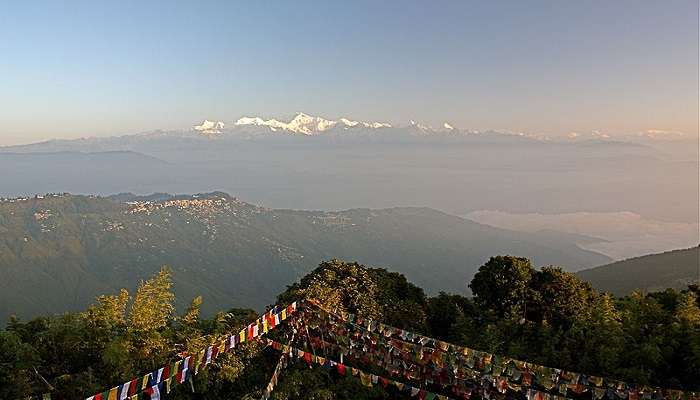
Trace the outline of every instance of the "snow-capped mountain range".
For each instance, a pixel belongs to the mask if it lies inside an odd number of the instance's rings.
[[[328,119],[299,112],[287,122],[272,118],[267,120],[258,116],[253,117],[245,116],[240,118],[230,125],[220,121],[204,120],[201,124],[193,126],[191,131],[208,138],[212,138],[228,136],[251,139],[263,137],[271,133],[304,136],[363,137],[368,138],[376,136],[388,137],[394,135],[406,137],[425,137],[460,137],[480,135],[490,135],[512,137],[518,137],[534,140],[549,140],[547,136],[499,130],[480,131],[476,130],[459,129],[447,122],[443,123],[441,127],[435,128],[412,120],[405,124],[394,125],[386,122],[371,122],[354,120],[346,118],[335,120]]]
[[[526,136],[532,139],[540,139],[535,136],[503,131],[491,131],[485,132],[457,129],[445,121],[440,128],[435,128],[413,121],[406,124],[394,125],[388,122],[356,120],[344,117],[334,120],[299,112],[294,117],[287,121],[273,118],[268,119],[257,116],[243,116],[231,123],[226,123],[222,121],[206,120],[190,129],[191,133],[210,139],[220,138],[237,139],[259,139],[276,136],[303,137],[321,137],[356,140],[383,140],[389,138],[396,140],[415,138],[443,137],[447,136],[458,137],[483,133],[488,133],[507,136]]]
[[[201,124],[193,127],[193,130],[200,133],[204,135],[213,135],[220,134],[225,127],[225,122],[216,122],[205,120]]]
[[[383,122],[368,122],[351,120],[346,118],[341,118],[338,120],[331,120],[316,116],[312,116],[301,112],[287,122],[272,118],[267,120],[260,117],[251,117],[245,116],[240,118],[233,124],[231,128],[226,129],[226,124],[221,121],[216,121],[205,120],[200,124],[193,127],[194,131],[206,136],[218,135],[228,131],[242,130],[249,131],[253,128],[261,128],[270,132],[283,132],[307,135],[316,135],[334,129],[344,129],[344,130],[361,128],[370,129],[392,128],[391,124]]]
[[[221,121],[204,120],[201,124],[193,126],[192,130],[204,136],[214,136],[230,132],[245,132],[250,133],[251,130],[260,131],[296,134],[300,134],[308,136],[313,136],[334,131],[384,131],[397,129],[410,131],[415,134],[444,133],[481,133],[477,131],[461,131],[445,121],[441,128],[435,128],[413,121],[405,125],[395,126],[387,122],[378,122],[358,121],[347,118],[341,118],[336,120],[310,115],[301,112],[286,122],[274,118],[266,119],[259,117],[241,117],[232,124],[227,124]],[[504,134],[523,135],[509,132],[498,132]]]
[[[601,131],[582,133],[571,132],[568,136],[549,137],[544,135],[502,130],[487,130],[483,131],[458,128],[447,122],[436,128],[413,121],[396,125],[385,122],[372,122],[341,118],[334,120],[302,113],[298,113],[288,121],[272,118],[267,119],[257,116],[242,116],[230,123],[213,120],[206,120],[190,128],[175,130],[162,130],[108,137],[90,137],[75,139],[57,139],[25,145],[0,146],[0,153],[10,152],[105,151],[140,151],[146,148],[172,148],[198,146],[224,148],[228,143],[253,142],[270,143],[275,140],[280,143],[305,145],[310,143],[329,145],[376,143],[392,144],[401,143],[424,144],[429,143],[496,144],[500,146],[529,144],[601,144],[605,143],[637,145],[678,142],[685,147],[683,133],[655,130],[629,135],[609,135]]]
[[[599,130],[594,130],[590,132],[571,132],[566,135],[551,137],[541,134],[517,132],[502,130],[492,130],[482,131],[457,128],[448,122],[444,122],[438,129],[412,120],[405,124],[394,125],[386,122],[376,122],[359,121],[346,118],[341,118],[337,120],[328,119],[299,112],[287,122],[273,118],[267,119],[257,116],[252,117],[246,116],[241,117],[231,124],[227,124],[221,121],[204,120],[201,124],[193,126],[191,131],[206,137],[214,137],[221,136],[226,133],[239,134],[244,137],[251,138],[267,133],[283,133],[310,136],[333,133],[341,134],[347,131],[356,133],[361,132],[365,136],[381,132],[385,134],[394,133],[408,134],[410,136],[431,136],[454,137],[487,134],[501,136],[520,137],[540,141],[561,141],[570,142],[593,141],[613,141],[636,142],[654,140],[671,140],[686,139],[682,132],[653,129],[638,133],[614,136]]]
[[[267,119],[257,116],[244,116],[229,124],[222,121],[204,120],[201,124],[193,126],[191,131],[208,138],[231,136],[246,138],[258,138],[270,133],[304,136],[314,136],[327,135],[340,137],[350,135],[370,137],[377,133],[387,136],[394,134],[417,137],[458,137],[484,135],[513,137],[541,141],[549,141],[553,139],[544,135],[502,130],[492,130],[482,131],[457,128],[448,122],[443,122],[441,126],[437,128],[411,120],[406,124],[395,125],[385,122],[373,122],[353,120],[348,118],[341,118],[337,120],[328,119],[299,112],[287,122],[273,118]],[[595,131],[591,133],[570,133],[566,138],[558,138],[570,141],[601,140],[608,140],[612,139],[609,135]]]
[[[697,180],[697,142],[641,138],[670,136],[674,133],[653,131],[629,139],[604,131],[548,139],[523,133],[489,130],[477,131],[441,124],[432,127],[415,122],[384,124],[347,118],[329,119],[300,114],[286,119],[236,116],[223,122],[211,118],[196,126],[115,136],[59,139],[24,145],[0,147],[0,196],[69,191],[82,193],[155,192],[191,193],[219,189],[232,192],[267,205],[308,209],[336,209],[360,207],[392,207],[398,205],[425,205],[446,210],[513,210],[517,212],[574,212],[561,204],[573,204],[583,210],[617,210],[631,198],[647,199],[652,198],[673,206],[663,207],[662,219],[685,220],[697,215],[697,186],[679,184]],[[629,206],[629,210],[640,215],[659,212],[655,202],[638,202]],[[572,172],[585,184],[571,184]]]
[[[271,119],[265,120],[259,117],[242,117],[235,122],[234,126],[257,126],[268,127],[271,131],[275,132],[279,130],[308,135],[318,134],[333,128],[351,129],[360,127],[373,129],[392,128],[391,124],[380,122],[371,122],[355,121],[344,118],[337,120],[330,120],[320,117],[312,116],[302,113],[298,113],[295,117],[288,122],[283,122],[276,119]]]
[[[251,139],[264,137],[270,134],[293,136],[301,136],[363,137],[368,138],[376,136],[381,137],[397,136],[410,137],[455,137],[488,134],[502,136],[521,137],[536,140],[547,139],[540,135],[532,135],[523,133],[497,130],[484,131],[460,129],[456,128],[448,122],[444,122],[441,127],[435,128],[412,120],[405,124],[394,125],[387,122],[353,120],[348,118],[340,118],[336,120],[328,119],[299,112],[288,121],[273,118],[267,119],[257,116],[244,116],[229,124],[222,121],[205,120],[201,123],[192,127],[190,131],[202,137],[211,138],[235,137]]]

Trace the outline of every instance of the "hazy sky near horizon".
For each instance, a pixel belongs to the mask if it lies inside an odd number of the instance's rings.
[[[185,128],[205,118],[230,122],[244,115],[285,118],[298,111],[331,118],[346,117],[404,123],[411,119],[436,126],[446,120],[457,127],[477,129],[503,129],[553,135],[599,130],[611,135],[653,130],[679,131],[698,136],[698,0],[659,2],[655,1],[403,2],[306,2],[181,2],[173,0],[141,2],[49,1],[5,3],[0,20],[0,145],[31,142],[49,138],[113,135],[151,130]]]

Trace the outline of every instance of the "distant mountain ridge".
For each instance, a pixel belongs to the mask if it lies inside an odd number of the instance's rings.
[[[628,295],[635,290],[641,290],[649,292],[663,290],[667,288],[683,289],[692,284],[700,284],[700,246],[676,250],[632,258],[577,272],[579,277],[590,282],[595,287],[600,290],[612,293],[618,296]]]
[[[234,119],[232,123],[211,120],[187,129],[107,137],[49,141],[20,146],[0,147],[0,166],[5,173],[0,175],[0,196],[22,196],[48,192],[64,192],[106,195],[122,192],[146,194],[154,192],[193,193],[222,190],[274,208],[321,209],[381,208],[420,205],[460,215],[477,210],[501,210],[517,213],[563,213],[583,211],[605,212],[628,211],[662,220],[697,220],[697,158],[679,159],[648,144],[601,139],[587,139],[582,134],[574,140],[548,140],[537,135],[503,131],[476,131],[459,128],[447,123],[436,129],[414,121],[404,125],[347,118],[330,119],[303,114],[289,119],[264,118],[256,116]],[[61,160],[37,154],[60,152],[73,160]],[[19,153],[29,154],[22,163],[16,162]]]
[[[140,151],[139,147],[154,143],[165,144],[176,141],[180,144],[196,145],[213,141],[242,141],[273,139],[277,141],[307,139],[306,143],[333,141],[340,143],[347,141],[414,142],[424,143],[433,141],[444,142],[456,141],[470,143],[509,143],[546,142],[551,140],[543,135],[499,130],[473,130],[456,128],[447,122],[436,128],[412,121],[404,125],[395,125],[385,122],[370,122],[341,118],[333,120],[298,112],[294,117],[287,122],[273,118],[266,119],[261,117],[240,117],[232,124],[216,121],[205,120],[189,129],[167,131],[159,130],[141,133],[106,137],[91,137],[76,139],[56,139],[31,144],[0,147],[0,152],[41,152],[130,150]],[[557,140],[554,142],[584,145],[597,144],[639,146],[630,142],[618,142],[607,136],[591,135]]]
[[[466,284],[478,267],[494,254],[515,254],[532,258],[537,264],[558,264],[574,270],[608,262],[610,258],[579,248],[568,241],[550,237],[538,237],[486,226],[426,208],[360,209],[334,212],[278,210],[251,205],[221,192],[189,196],[154,195],[145,197],[121,193],[111,198],[69,195],[51,195],[41,198],[0,200],[0,318],[4,319],[11,313],[25,316],[83,309],[98,294],[114,291],[122,287],[134,288],[140,279],[150,275],[165,263],[173,267],[176,291],[183,300],[203,294],[208,313],[230,305],[261,307],[273,301],[275,294],[324,260],[335,258],[348,259],[389,268],[404,273],[430,291],[444,290],[466,292]]]
[[[320,117],[315,117],[302,113],[298,113],[293,119],[286,123],[273,119],[265,120],[259,117],[242,117],[236,121],[235,126],[254,126],[267,127],[273,131],[281,130],[310,135],[323,132],[330,129],[337,127],[345,129],[358,128],[374,129],[387,128],[391,128],[393,125],[383,122],[369,122],[355,121],[344,118],[337,120],[330,120]],[[216,123],[222,130],[224,125],[221,121]],[[202,125],[193,127],[198,131]]]
[[[676,146],[689,140],[698,139],[681,133],[656,130],[614,136],[598,131],[583,133],[572,132],[565,136],[549,136],[539,133],[531,133],[494,129],[479,130],[459,128],[448,122],[443,122],[436,128],[411,120],[405,124],[395,124],[377,121],[363,121],[347,118],[329,119],[300,112],[289,120],[256,116],[243,116],[230,123],[206,119],[188,129],[160,130],[106,137],[87,137],[76,139],[55,139],[22,145],[0,146],[0,152],[48,152],[71,151],[98,152],[114,150],[129,150],[140,151],[141,147],[156,143],[161,144],[197,145],[213,140],[230,142],[272,139],[276,141],[292,140],[298,142],[299,138],[308,138],[302,143],[320,143],[371,142],[428,143],[437,142],[517,144],[535,143],[572,144],[578,146],[644,147],[654,143],[667,142]]]

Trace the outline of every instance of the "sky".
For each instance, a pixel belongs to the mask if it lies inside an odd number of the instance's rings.
[[[546,1],[506,2],[442,1],[261,2],[95,1],[25,1],[4,3],[0,18],[0,145],[27,143],[45,139],[124,134],[153,130],[187,128],[205,118],[230,122],[244,115],[284,118],[300,111],[329,118],[343,117],[404,123],[411,119],[436,126],[445,121],[464,129],[503,129],[554,136],[577,132],[600,131],[612,135],[652,130],[678,131],[698,137],[698,1]]]

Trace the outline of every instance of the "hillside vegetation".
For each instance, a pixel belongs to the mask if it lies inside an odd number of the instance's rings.
[[[500,255],[486,262],[470,282],[474,297],[441,293],[431,298],[400,274],[336,260],[325,262],[279,295],[280,304],[313,297],[329,310],[354,313],[359,318],[369,319],[476,349],[587,374],[617,378],[641,386],[650,385],[689,390],[700,390],[700,308],[698,287],[617,298],[602,294],[574,275],[552,267],[535,270],[527,259]],[[236,309],[219,312],[212,320],[200,317],[201,297],[195,297],[183,313],[174,313],[173,279],[179,274],[166,268],[142,283],[133,295],[124,289],[119,294],[99,297],[84,312],[37,318],[26,322],[13,319],[0,336],[0,399],[23,398],[30,394],[51,391],[53,399],[81,399],[146,373],[185,354],[194,354],[222,334],[236,332],[257,316],[252,310]],[[182,399],[260,398],[280,354],[254,340],[225,353],[193,378],[193,385],[179,385],[165,398]],[[364,387],[357,378],[339,376],[331,370],[292,363],[281,377],[272,399],[367,399],[412,398],[387,392],[379,386]]]
[[[171,265],[178,300],[203,295],[203,312],[207,316],[229,306],[245,306],[260,310],[288,285],[311,270],[322,260],[337,257],[390,268],[402,273],[432,294],[442,290],[467,294],[466,282],[491,254],[511,253],[529,257],[537,264],[554,264],[577,270],[610,261],[607,257],[581,249],[568,240],[520,233],[485,226],[427,208],[360,209],[336,212],[277,210],[254,206],[222,193],[211,193],[205,195],[176,197],[163,194],[141,197],[125,194],[109,198],[67,195],[0,201],[0,322],[12,314],[29,317],[41,314],[82,310],[100,293],[117,293],[120,288],[135,288],[139,280],[156,273],[162,264]],[[178,301],[175,306],[181,311],[187,304]]]
[[[597,289],[615,294],[620,296],[630,294],[635,290],[656,291],[671,288],[681,289],[686,287],[690,284],[700,283],[700,246],[687,249],[677,250],[633,258],[578,272],[579,277],[592,283]]]

